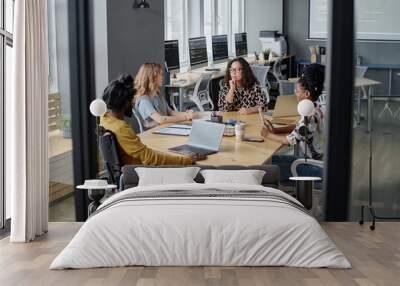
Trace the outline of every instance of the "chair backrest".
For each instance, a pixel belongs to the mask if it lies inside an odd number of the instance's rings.
[[[281,67],[283,59],[284,58],[280,56],[280,57],[276,59],[273,66],[272,73],[276,79],[278,81],[284,79],[284,78],[282,74]]]
[[[262,88],[268,88],[268,82],[267,75],[270,69],[270,66],[258,65],[251,65],[251,68],[255,76],[259,82]]]
[[[109,183],[119,185],[120,177],[122,173],[121,168],[122,167],[118,150],[118,144],[115,135],[110,131],[106,130],[103,128],[101,132],[99,144],[100,150],[101,155],[103,159],[107,173]]]
[[[130,119],[129,117],[129,121],[134,130],[137,134],[144,132],[144,129],[143,120],[141,116],[137,110],[136,110],[134,106],[132,109],[133,115]]]
[[[327,103],[327,93],[324,89],[324,92],[323,90],[320,96],[319,95],[318,102],[322,105],[326,105]]]
[[[323,169],[324,165],[323,161],[316,160],[312,159],[307,159],[307,161],[304,160],[306,159],[297,159],[292,163],[291,168],[291,172],[294,177],[299,177],[297,176],[304,177],[318,177],[323,178]],[[315,188],[318,189],[322,189],[323,184],[320,181],[315,183]]]
[[[355,78],[363,78],[365,75],[368,68],[367,66],[355,66]]]
[[[189,98],[194,102],[200,111],[210,110],[214,110],[214,105],[212,100],[210,96],[210,84],[212,79],[213,73],[202,73],[195,86],[193,93]]]
[[[293,95],[295,94],[296,82],[287,80],[278,80],[279,86],[279,94],[282,95]]]

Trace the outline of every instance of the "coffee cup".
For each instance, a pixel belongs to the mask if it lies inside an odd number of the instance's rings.
[[[236,123],[235,127],[235,131],[236,139],[243,140],[243,139],[245,136],[245,124],[243,123],[237,122],[239,123]]]

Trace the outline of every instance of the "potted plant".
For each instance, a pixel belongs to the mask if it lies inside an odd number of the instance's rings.
[[[71,121],[70,117],[66,115],[62,115],[59,121],[59,126],[61,131],[62,131],[64,139],[65,138],[72,138],[71,125]]]
[[[269,54],[270,56],[271,49],[265,49],[264,51],[263,49],[264,59],[267,60],[269,59]]]

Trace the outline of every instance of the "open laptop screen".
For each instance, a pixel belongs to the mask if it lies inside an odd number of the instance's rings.
[[[225,127],[225,125],[223,124],[216,123],[203,120],[193,120],[191,132],[188,140],[187,145],[196,147],[208,150],[217,151],[219,150]]]

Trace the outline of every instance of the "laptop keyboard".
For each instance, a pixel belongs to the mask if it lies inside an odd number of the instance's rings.
[[[196,147],[187,145],[183,145],[173,148],[172,148],[169,150],[175,151],[181,154],[188,155],[190,155],[194,153],[202,154],[206,155],[214,153],[212,151]]]

